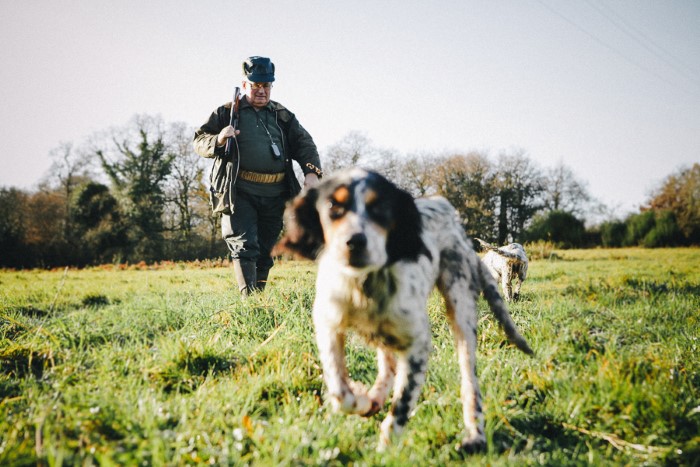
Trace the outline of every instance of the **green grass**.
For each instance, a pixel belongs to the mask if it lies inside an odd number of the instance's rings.
[[[233,274],[229,269],[192,267],[177,264],[155,270],[98,268],[85,270],[0,271],[0,465],[170,465],[203,464],[230,465],[447,465],[465,462],[454,449],[462,428],[458,375],[451,334],[442,313],[441,299],[435,293],[428,306],[434,328],[434,347],[427,381],[417,408],[398,444],[380,456],[375,451],[381,414],[369,419],[332,413],[326,404],[310,319],[315,267],[308,262],[282,262],[273,269],[267,292],[243,302],[232,288]],[[488,452],[469,457],[470,464],[488,465],[697,465],[700,454],[700,249],[641,250],[643,249],[556,251],[555,259],[531,261],[530,276],[523,286],[523,300],[510,308],[514,319],[537,353],[532,359],[510,346],[481,301],[478,367],[485,408]],[[376,369],[373,353],[356,339],[349,340],[349,368],[354,377],[370,384]]]

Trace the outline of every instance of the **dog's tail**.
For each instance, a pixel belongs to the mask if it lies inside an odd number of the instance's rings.
[[[483,248],[493,251],[502,256],[510,259],[514,259],[518,260],[522,259],[518,255],[504,250],[488,243],[478,238],[474,239],[479,242]]]
[[[523,336],[518,331],[515,324],[512,319],[501,296],[498,291],[495,281],[482,262],[478,260],[479,279],[484,297],[493,313],[509,340],[524,353],[531,355],[534,353]]]

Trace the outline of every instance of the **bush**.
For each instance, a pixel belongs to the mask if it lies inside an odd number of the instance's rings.
[[[626,232],[623,246],[636,246],[641,245],[643,240],[655,226],[655,215],[653,211],[649,210],[641,213],[629,216],[626,221]]]
[[[525,236],[526,240],[531,242],[542,240],[551,242],[563,248],[574,248],[584,246],[586,235],[584,223],[572,214],[564,211],[551,211],[535,218],[531,227],[526,231]]]
[[[675,214],[671,211],[664,210],[656,213],[654,226],[644,237],[642,241],[642,245],[649,248],[669,246],[678,246],[684,244],[685,239],[677,222]]]
[[[550,259],[554,259],[558,258],[554,251],[556,247],[553,242],[542,240],[538,240],[538,241],[525,244],[524,246],[529,260]]]
[[[620,221],[607,221],[600,225],[600,232],[601,242],[603,247],[620,247],[624,245],[627,228],[626,222]]]

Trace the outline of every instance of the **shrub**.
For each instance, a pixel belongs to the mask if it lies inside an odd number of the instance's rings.
[[[655,219],[655,225],[644,237],[642,241],[643,246],[652,248],[656,247],[673,246],[678,246],[683,244],[685,239],[677,222],[675,214],[671,211],[665,210],[657,212]]]
[[[524,246],[529,260],[550,259],[558,258],[554,251],[556,246],[552,242],[543,240],[538,240],[538,241],[525,244]]]
[[[559,246],[566,248],[580,247],[584,245],[585,239],[585,227],[583,222],[570,213],[562,211],[551,211],[543,215],[539,216],[535,218],[531,226],[525,234],[526,241],[532,241],[543,240],[552,242]]]
[[[653,211],[646,211],[641,213],[629,216],[626,221],[626,232],[623,246],[639,246],[644,238],[655,226],[655,215]]]
[[[626,223],[622,221],[610,221],[600,224],[600,232],[601,242],[603,247],[620,247],[624,245],[627,227]]]

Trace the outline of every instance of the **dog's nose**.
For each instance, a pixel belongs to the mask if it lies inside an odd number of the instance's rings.
[[[365,250],[367,243],[367,238],[365,234],[361,233],[357,233],[352,235],[348,241],[346,242],[349,250],[353,252],[357,252]]]

